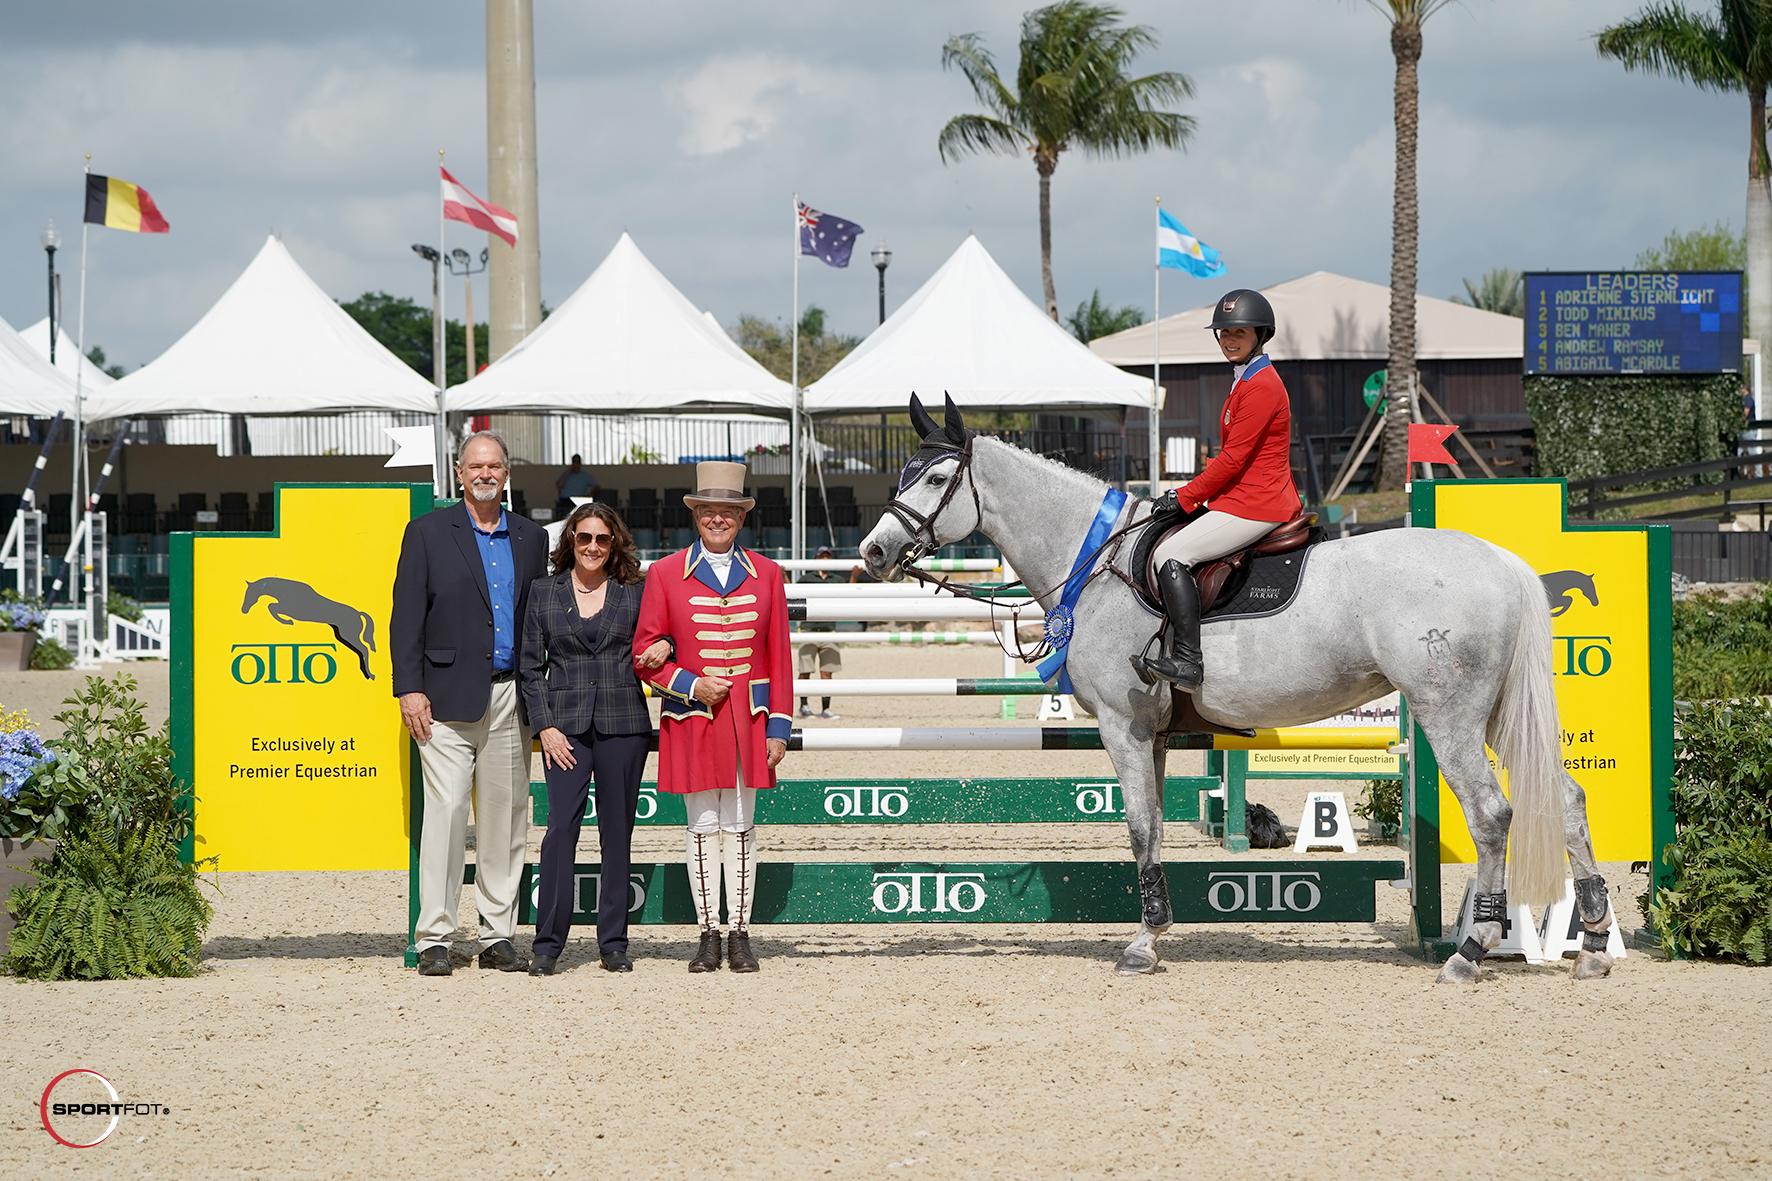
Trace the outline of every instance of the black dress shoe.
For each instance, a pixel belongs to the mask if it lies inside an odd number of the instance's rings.
[[[431,946],[420,951],[418,958],[418,971],[421,976],[448,976],[452,974],[451,953],[447,946]]]
[[[736,973],[753,973],[759,970],[758,961],[751,949],[747,929],[733,929],[728,938],[727,960],[731,970]]]
[[[629,972],[633,971],[631,961],[625,951],[609,951],[601,953],[600,963],[603,970],[614,972]]]
[[[717,928],[701,930],[698,950],[690,962],[688,970],[692,973],[705,973],[719,971],[721,964],[722,947],[720,934]]]
[[[479,952],[478,966],[483,969],[494,969],[507,972],[523,972],[528,966],[527,960],[517,954],[509,940],[501,940]]]
[[[550,976],[556,973],[557,957],[540,954],[536,954],[528,965],[528,974],[532,976]]]

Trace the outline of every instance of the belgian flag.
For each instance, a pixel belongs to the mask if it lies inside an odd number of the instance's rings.
[[[85,222],[134,232],[167,233],[169,226],[147,191],[132,183],[116,178],[87,174]]]

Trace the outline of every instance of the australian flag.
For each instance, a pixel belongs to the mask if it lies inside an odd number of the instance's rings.
[[[847,220],[815,210],[797,200],[797,221],[799,229],[801,254],[815,256],[828,265],[842,269],[849,264],[854,239],[864,232],[863,227]]]

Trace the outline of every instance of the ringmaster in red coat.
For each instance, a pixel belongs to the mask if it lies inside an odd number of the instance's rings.
[[[786,600],[780,566],[735,544],[752,499],[744,494],[745,466],[736,462],[706,461],[697,464],[697,491],[683,499],[693,513],[699,541],[652,564],[647,576],[633,644],[636,657],[661,638],[672,643],[673,657],[656,670],[640,669],[662,698],[658,781],[661,790],[684,794],[688,823],[685,860],[702,935],[688,970],[708,973],[721,967],[720,880],[723,868],[731,928],[724,958],[734,972],[755,972],[759,966],[748,941],[748,926],[755,894],[756,842],[754,824],[755,792],[775,786],[774,770],[786,753],[790,732],[793,683]]]
[[[1225,295],[1215,307],[1211,327],[1235,378],[1221,418],[1222,449],[1193,480],[1158,499],[1157,511],[1206,509],[1156,548],[1152,559],[1170,627],[1162,654],[1136,658],[1143,668],[1192,694],[1199,691],[1204,670],[1200,646],[1200,607],[1192,569],[1200,563],[1239,552],[1302,511],[1290,468],[1290,410],[1288,393],[1263,348],[1277,328],[1271,305],[1259,292],[1242,288]]]

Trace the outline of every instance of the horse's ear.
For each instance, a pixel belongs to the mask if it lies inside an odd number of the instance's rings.
[[[936,423],[926,410],[917,395],[913,392],[910,397],[909,410],[911,421],[918,438],[923,439],[935,434],[938,428]]]
[[[960,410],[954,402],[950,394],[946,396],[946,406],[945,423],[948,433],[956,443],[964,442],[966,430]]]

